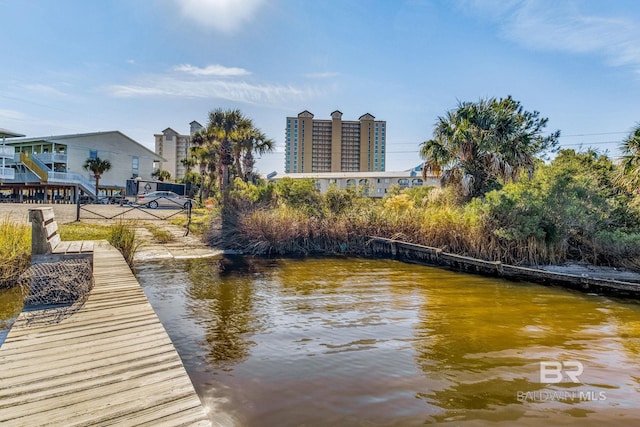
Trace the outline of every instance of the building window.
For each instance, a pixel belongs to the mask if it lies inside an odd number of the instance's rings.
[[[139,176],[139,158],[135,156],[133,157],[132,158],[132,175],[134,178],[138,176]]]
[[[95,160],[98,156],[98,154],[97,150],[90,150],[89,155],[89,159]]]

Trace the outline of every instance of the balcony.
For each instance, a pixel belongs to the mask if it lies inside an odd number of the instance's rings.
[[[32,154],[31,157],[36,157],[44,163],[67,163],[68,158],[67,154],[61,153],[39,153],[37,154]]]
[[[12,146],[0,145],[0,158],[13,159],[15,155],[15,148]]]
[[[5,179],[12,180],[15,178],[15,169],[8,167],[0,167],[0,179],[5,180]]]

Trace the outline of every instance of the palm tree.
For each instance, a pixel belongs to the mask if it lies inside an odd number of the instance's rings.
[[[246,125],[246,119],[238,109],[229,110],[225,111],[219,108],[209,113],[209,122],[207,128],[207,133],[215,140],[219,142],[218,152],[219,156],[218,163],[218,178],[219,188],[222,192],[226,189],[230,181],[229,168],[233,163],[233,141],[238,139],[241,131]]]
[[[640,123],[631,131],[629,136],[624,140],[620,148],[623,156],[616,175],[616,182],[632,193],[636,194],[640,194]]]
[[[232,180],[232,175],[239,177],[246,181],[251,179],[255,162],[254,153],[260,155],[273,150],[275,143],[253,125],[252,120],[246,117],[237,109],[229,110],[217,109],[209,112],[209,122],[207,127],[194,134],[191,141],[192,147],[190,156],[200,164],[200,172],[203,177],[204,187],[207,194],[202,196],[208,197],[208,193],[216,181],[220,190],[224,191]]]
[[[208,198],[217,179],[217,168],[219,157],[219,142],[213,136],[209,134],[205,127],[192,136],[191,143],[192,145],[190,154],[195,163],[199,165],[199,172],[201,177],[202,189],[200,196],[205,199]]]
[[[240,137],[235,141],[233,153],[238,176],[246,182],[252,180],[253,168],[255,164],[254,153],[261,155],[273,151],[275,142],[271,139],[267,138],[263,132],[253,126],[249,120],[248,126],[241,128]]]
[[[549,119],[539,117],[539,113],[524,111],[519,102],[509,97],[502,99],[483,99],[476,103],[464,102],[458,104],[458,108],[438,118],[433,133],[434,138],[421,143],[420,154],[424,160],[423,169],[424,178],[430,172],[439,177],[443,186],[451,185],[457,188],[465,200],[478,196],[504,182],[516,180],[522,170],[533,174],[535,156],[556,146],[559,135],[559,130],[545,137],[541,134]]]
[[[103,173],[111,169],[111,164],[109,160],[103,160],[98,157],[93,158],[88,158],[82,168],[93,173],[95,180],[95,193],[97,199],[98,193],[99,181]]]

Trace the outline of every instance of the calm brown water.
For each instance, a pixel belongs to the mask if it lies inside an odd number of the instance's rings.
[[[456,425],[628,425],[640,422],[640,305],[601,297],[523,283],[513,283],[391,261],[351,259],[301,259],[225,263],[225,272],[220,274],[218,260],[165,261],[138,266],[136,275],[174,342],[212,419],[223,425],[260,426],[410,426],[437,423]],[[540,365],[544,361],[566,365],[564,371],[545,371],[541,382]],[[547,383],[560,373],[562,383]],[[572,382],[568,375],[574,373],[578,383]],[[579,375],[577,361],[583,365]]]

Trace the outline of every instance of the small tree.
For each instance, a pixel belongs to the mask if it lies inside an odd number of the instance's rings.
[[[166,170],[162,169],[157,169],[150,175],[154,178],[158,180],[163,182],[166,181],[171,181],[172,177],[170,172]]]
[[[98,157],[94,158],[88,158],[82,168],[93,173],[95,180],[95,192],[96,198],[98,195],[99,181],[103,173],[111,169],[111,164],[109,160],[103,160]]]

